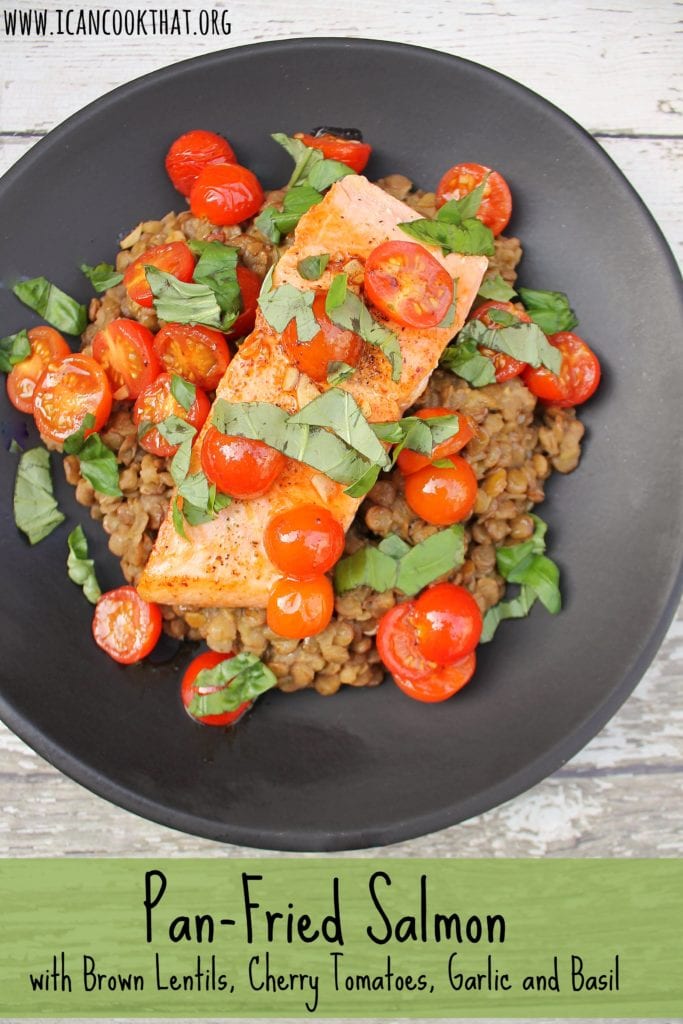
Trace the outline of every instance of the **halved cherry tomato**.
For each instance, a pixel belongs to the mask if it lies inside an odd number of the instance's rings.
[[[111,387],[104,369],[95,359],[79,353],[70,355],[49,366],[39,380],[34,393],[34,416],[37,427],[42,436],[59,444],[79,429],[87,413],[94,415],[94,425],[87,431],[85,436],[100,430],[106,422],[111,411],[112,399]]]
[[[201,172],[192,188],[190,195],[190,205],[192,213],[198,217],[205,217],[210,223],[221,226],[234,225],[241,223],[257,213],[262,205],[264,197],[263,189],[253,172],[237,164],[208,165]]]
[[[166,323],[154,337],[154,348],[157,356],[167,371],[178,375],[207,391],[215,390],[230,362],[230,352],[224,335],[217,330],[197,324]]]
[[[376,308],[400,325],[421,328],[428,328],[436,326],[443,321],[454,298],[454,283],[448,271],[421,245],[407,241],[389,241],[381,244],[369,254],[365,266],[364,290],[367,297]]]
[[[165,158],[165,167],[174,187],[185,196],[189,196],[191,189],[200,173],[207,165],[232,163],[236,162],[235,154],[227,140],[214,132],[203,130],[192,130],[182,135],[173,142]]]
[[[331,583],[328,577],[321,575],[308,580],[294,580],[283,578],[276,582],[269,596],[266,614],[268,627],[280,636],[292,639],[301,639],[318,634],[329,624],[334,610],[334,595]]]
[[[172,414],[188,422],[199,432],[210,412],[210,403],[204,391],[197,387],[195,399],[188,412],[175,399],[171,391],[172,374],[162,373],[142,391],[136,401],[133,412],[134,423],[138,426],[144,423],[160,423]],[[168,442],[156,428],[152,428],[139,439],[140,446],[153,455],[164,457],[172,456],[177,452],[179,445]]]
[[[92,627],[93,635],[96,642],[112,659],[122,664],[131,664],[139,661],[148,655],[155,646],[160,636],[162,628],[162,618],[159,606],[144,601],[133,586],[124,586],[105,593],[99,598],[95,610]]]
[[[282,334],[282,344],[289,357],[299,370],[316,382],[326,381],[330,362],[342,361],[354,367],[358,364],[364,345],[363,339],[352,331],[341,328],[334,324],[325,313],[326,292],[318,292],[314,298],[312,307],[313,313],[320,327],[320,331],[309,341],[303,342],[298,339],[296,320],[291,320]]]
[[[268,557],[280,572],[293,579],[309,579],[326,572],[338,561],[344,549],[345,535],[343,527],[327,508],[313,504],[292,507],[276,515],[268,521],[264,535],[264,543]]]
[[[329,133],[319,136],[314,136],[299,132],[294,137],[301,140],[306,145],[321,151],[325,159],[336,160],[347,165],[358,174],[362,173],[368,162],[373,148],[368,144],[357,140],[345,139]]]
[[[451,464],[450,468],[429,466],[405,477],[405,497],[408,504],[415,513],[427,522],[436,525],[450,525],[468,518],[474,508],[477,492],[477,483],[475,475],[469,464],[462,457],[455,455],[448,458]]]
[[[427,659],[441,665],[452,665],[474,650],[480,639],[483,621],[480,609],[472,594],[466,588],[447,582],[435,584],[425,589],[416,600],[413,621],[417,634],[420,649]]]
[[[471,680],[476,668],[476,654],[472,652],[453,664],[446,666],[438,666],[430,675],[418,679],[408,678],[397,675],[393,675],[394,683],[408,696],[419,701],[429,703],[440,702],[448,699],[465,686]]]
[[[490,317],[490,310],[498,310],[510,314],[520,321],[528,324],[532,320],[523,308],[510,302],[490,300],[481,304],[472,314],[470,319],[480,320],[489,329],[498,329],[503,326]],[[502,383],[521,374],[528,365],[505,353],[497,352],[482,345],[480,351],[494,362],[496,381]]]
[[[597,388],[601,378],[601,370],[598,358],[585,341],[576,335],[569,332],[560,332],[549,337],[549,343],[562,352],[562,365],[560,374],[556,375],[544,367],[534,368],[528,367],[524,374],[523,381],[534,395],[546,402],[562,407],[569,407],[583,403],[591,397]]]
[[[31,348],[30,356],[13,366],[7,378],[7,391],[10,402],[21,412],[32,414],[34,410],[34,392],[38,381],[49,365],[57,362],[71,353],[69,345],[58,331],[47,325],[29,329],[27,333]]]
[[[239,265],[236,269],[236,273],[241,295],[242,311],[235,322],[227,333],[227,339],[234,340],[246,336],[253,330],[256,316],[257,302],[263,280],[254,272],[246,267]]]
[[[207,715],[200,717],[192,715],[189,711],[189,706],[196,695],[203,695],[217,692],[222,687],[195,687],[195,681],[199,673],[204,670],[213,668],[224,661],[234,657],[234,653],[222,654],[217,652],[209,651],[195,657],[186,670],[181,683],[181,697],[184,706],[193,719],[204,725],[221,726],[234,724],[251,706],[251,701],[244,702],[236,710],[213,715]]]
[[[112,321],[95,335],[92,346],[93,356],[106,370],[114,392],[114,397],[119,400],[137,397],[146,386],[153,381],[162,369],[154,350],[154,336],[151,331],[135,320],[119,318]]]
[[[405,476],[431,465],[435,462],[458,452],[471,440],[475,433],[473,421],[465,414],[443,407],[420,409],[416,414],[418,418],[425,419],[456,414],[458,418],[459,426],[458,431],[454,436],[438,445],[434,449],[431,456],[426,456],[405,448],[399,454],[397,461],[398,467]]]
[[[130,264],[124,274],[123,283],[131,300],[146,308],[153,307],[153,294],[146,277],[144,267],[150,265],[175,277],[181,282],[189,283],[192,279],[195,263],[195,257],[185,242],[172,242],[150,248]]]
[[[244,499],[257,497],[267,492],[283,469],[287,460],[280,452],[261,441],[223,434],[211,425],[204,436],[201,451],[201,465],[206,476],[221,493]]]
[[[436,195],[437,208],[443,205],[449,200],[460,199],[474,190],[483,180],[486,174],[489,174],[479,209],[476,215],[496,236],[502,232],[510,220],[512,209],[511,194],[507,183],[501,174],[483,165],[472,163],[454,165],[444,174],[437,188]]]

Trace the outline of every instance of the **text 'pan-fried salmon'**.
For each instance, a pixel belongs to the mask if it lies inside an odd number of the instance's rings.
[[[187,541],[176,533],[169,510],[137,589],[149,602],[206,607],[265,607],[274,582],[280,575],[267,558],[263,545],[264,528],[271,517],[286,508],[311,503],[323,504],[348,529],[361,501],[344,495],[344,487],[302,463],[290,461],[266,495],[248,500],[236,500],[213,521],[195,528],[187,526]],[[399,225],[420,215],[361,176],[348,176],[333,185],[326,197],[301,218],[292,243],[275,267],[273,286],[289,283],[300,289],[328,289],[335,274],[345,270],[352,288],[362,285],[363,263],[373,249],[386,240],[407,240]],[[369,344],[354,375],[340,386],[352,394],[370,422],[396,420],[424,390],[446,344],[463,325],[488,265],[485,256],[442,255],[439,247],[428,246],[429,250],[457,281],[455,322],[448,328],[417,329],[390,324],[400,342],[403,364],[400,381],[391,380],[391,367],[380,350]],[[293,414],[325,390],[297,370],[287,356],[276,333],[259,312],[254,330],[234,357],[218,387],[216,397],[232,402],[267,401]],[[332,254],[327,269],[317,282],[302,279],[296,267],[301,258],[322,253]],[[199,466],[200,434],[193,455],[193,470]]]

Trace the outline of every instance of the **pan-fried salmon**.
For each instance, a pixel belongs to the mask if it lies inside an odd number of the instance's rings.
[[[347,529],[361,502],[344,494],[344,487],[302,463],[290,460],[268,493],[258,499],[236,500],[210,523],[187,529],[187,541],[176,533],[169,511],[137,588],[144,599],[158,603],[210,607],[264,607],[278,573],[267,558],[262,541],[267,521],[281,510],[309,502],[326,506]],[[335,274],[346,271],[351,289],[361,287],[364,260],[382,241],[408,239],[398,225],[420,215],[361,176],[347,176],[332,186],[324,200],[301,217],[292,242],[274,269],[273,286],[290,283],[299,289],[328,289]],[[369,344],[353,377],[339,385],[352,394],[369,421],[378,422],[397,419],[420,396],[448,341],[464,323],[487,267],[485,256],[441,255],[440,247],[427,247],[457,282],[455,322],[448,328],[417,329],[390,324],[399,339],[403,362],[400,380],[392,381],[390,363],[379,349]],[[258,311],[255,328],[231,362],[217,390],[217,397],[232,402],[267,401],[294,413],[325,389],[298,371],[289,360],[277,334]],[[322,253],[332,256],[322,278],[313,282],[303,279],[296,268],[301,258]],[[202,434],[195,444],[192,468],[197,470]]]

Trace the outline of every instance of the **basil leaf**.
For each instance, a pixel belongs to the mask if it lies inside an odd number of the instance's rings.
[[[75,583],[82,587],[84,595],[89,602],[95,604],[101,595],[101,590],[95,574],[94,561],[88,557],[88,544],[82,526],[78,525],[72,530],[67,539],[69,553],[67,559],[67,570],[69,578]]]
[[[380,466],[371,466],[349,486],[345,489],[344,493],[350,497],[355,498],[362,498],[370,491],[376,482],[380,471]]]
[[[83,445],[77,453],[79,459],[81,476],[88,480],[96,491],[107,496],[119,497],[123,495],[119,485],[119,476],[117,459],[113,451],[104,445],[98,433],[93,433],[85,441]]]
[[[192,448],[192,440],[188,439],[181,443],[170,464],[170,472],[175,485],[179,488],[188,475],[191,458]]]
[[[299,274],[305,279],[311,281],[319,279],[329,263],[330,257],[330,253],[323,253],[306,257],[298,262],[297,267]]]
[[[330,430],[367,459],[383,468],[390,465],[389,457],[351,394],[338,388],[332,388],[306,405],[297,413],[290,417],[289,424],[305,424]]]
[[[178,495],[194,506],[201,509],[208,509],[209,495],[209,484],[207,479],[203,472],[200,471],[187,476],[178,487]]]
[[[196,399],[196,389],[195,385],[176,374],[172,374],[170,388],[172,396],[185,411],[189,412]]]
[[[442,320],[436,326],[441,329],[446,329],[452,327],[455,321],[457,305],[457,278],[453,283],[453,298]]]
[[[123,274],[117,271],[113,265],[103,262],[93,266],[84,263],[80,264],[80,269],[92,285],[95,291],[101,293],[121,283],[123,279]]]
[[[151,425],[152,429],[156,428],[164,439],[170,444],[180,444],[193,439],[196,433],[196,428],[180,417],[172,415],[158,423]]]
[[[358,296],[347,288],[347,279],[345,274],[339,274],[334,278],[326,299],[326,314],[336,325],[357,334],[370,344],[377,346],[383,353],[389,362],[392,370],[392,380],[396,381],[400,380],[402,368],[402,357],[400,345],[396,335],[373,318],[366,306]]]
[[[222,314],[220,326],[224,330],[228,330],[242,312],[242,298],[237,276],[237,267],[239,251],[236,247],[226,245],[220,242],[212,241],[202,245],[199,259],[194,269],[193,276],[194,282],[207,286],[213,292]]]
[[[78,430],[66,438],[63,444],[63,452],[68,455],[72,454],[76,454],[82,449],[85,439],[85,434],[92,429],[95,423],[95,416],[91,413],[86,413]]]
[[[325,300],[325,311],[328,316],[340,307],[345,302],[348,291],[348,274],[343,273],[336,274],[332,281]]]
[[[480,352],[477,343],[473,340],[447,346],[440,359],[440,366],[468,381],[474,387],[482,387],[496,382],[495,367],[491,359]]]
[[[380,441],[396,445],[392,454],[392,461],[396,462],[399,452],[406,448],[429,457],[437,446],[457,434],[459,429],[459,419],[456,413],[446,416],[423,418],[413,416],[405,417],[399,421],[371,424],[371,428]]]
[[[509,301],[515,297],[517,293],[498,273],[494,276],[483,280],[479,288],[478,297],[488,300],[501,301]]]
[[[570,307],[566,294],[558,291],[545,291],[520,288],[519,294],[533,322],[537,324],[545,334],[551,335],[563,331],[570,331],[578,325],[578,320],[574,312]]]
[[[206,716],[237,710],[243,703],[252,702],[260,696],[277,685],[277,679],[274,673],[258,658],[250,652],[241,652],[234,657],[224,660],[213,668],[200,671],[193,684],[193,697],[188,707],[188,711],[193,717],[201,719]],[[201,691],[214,690],[208,693]]]
[[[232,496],[218,492],[215,484],[211,484],[209,491],[208,511],[214,516],[227,507],[232,504]]]
[[[22,330],[17,333],[6,337],[0,338],[0,372],[9,373],[13,366],[30,356],[31,352],[31,347],[26,330]]]
[[[327,374],[327,384],[334,387],[351,377],[355,373],[355,368],[342,361],[332,361],[328,363]]]
[[[513,325],[496,328],[487,328],[483,322],[478,320],[470,320],[457,335],[456,346],[472,340],[477,345],[507,354],[520,361],[535,367],[543,365],[556,374],[560,372],[562,363],[562,356],[560,351],[550,344],[544,332],[534,323],[525,323],[517,320]]]
[[[270,137],[284,148],[294,161],[295,166],[288,183],[288,187],[292,186],[298,181],[306,177],[310,169],[323,160],[322,152],[307,146],[300,140],[281,133],[274,133]]]
[[[321,330],[311,309],[314,298],[314,292],[310,290],[302,291],[289,284],[285,284],[259,297],[258,303],[266,320],[278,333],[282,333],[292,320],[296,319],[298,339],[303,342],[309,341]]]
[[[448,223],[461,224],[466,220],[476,217],[480,207],[488,180],[491,172],[487,172],[479,185],[458,199],[449,200],[438,210],[436,216],[437,220],[442,220]]]
[[[506,601],[502,601],[487,610],[484,616],[482,632],[479,643],[487,643],[492,639],[500,622],[509,619],[523,618],[527,616],[536,599],[536,595],[528,587],[522,587],[518,596]]]
[[[396,587],[408,596],[413,596],[440,576],[462,565],[464,561],[465,551],[464,529],[462,525],[458,524],[438,532],[416,545],[400,558]]]
[[[395,558],[375,547],[365,546],[350,555],[338,561],[334,570],[334,586],[336,593],[341,594],[361,586],[367,586],[380,593],[393,589],[396,583],[398,568]]]
[[[299,184],[289,190],[286,194],[283,201],[283,208],[280,212],[275,206],[266,207],[254,222],[256,227],[274,243],[278,244],[282,236],[294,230],[303,214],[322,201],[323,197],[319,191],[307,184]]]
[[[179,505],[178,498],[177,496],[173,499],[172,510],[172,520],[174,528],[177,534],[181,536],[184,540],[188,539],[186,534],[184,517]]]
[[[185,324],[200,324],[219,329],[221,325],[221,310],[213,290],[207,284],[185,283],[151,265],[145,265],[144,270],[154,298],[154,308],[160,320]]]
[[[411,545],[395,534],[390,534],[378,544],[379,550],[397,560],[401,558],[411,550]]]
[[[307,176],[309,184],[315,189],[322,192],[329,188],[332,184],[344,177],[356,173],[352,168],[342,162],[331,159],[324,158],[323,160],[313,165],[310,169]]]
[[[509,578],[511,582],[521,582],[532,591],[551,614],[558,614],[562,605],[559,584],[559,567],[545,555],[536,555],[531,564],[525,571],[522,578],[517,579]]]
[[[443,254],[455,253],[492,256],[495,252],[494,237],[491,231],[480,221],[475,218],[465,219],[461,224],[454,224],[441,220],[421,219],[409,222],[404,222],[398,225],[405,233],[425,244],[441,246]]]
[[[512,326],[519,321],[519,318],[515,316],[506,310],[501,310],[493,308],[487,312],[487,318],[493,322],[501,326]]]
[[[183,502],[182,513],[184,520],[192,526],[196,526],[205,524],[213,520],[214,516],[209,512],[208,505],[202,506],[195,505],[185,499]]]
[[[24,303],[46,321],[58,330],[71,335],[80,335],[88,324],[87,309],[42,276],[19,283],[13,287],[14,294]]]
[[[26,534],[31,545],[35,545],[50,534],[65,518],[59,509],[54,495],[50,468],[49,453],[44,447],[36,447],[20,454],[15,483],[13,501],[14,520],[18,528]]]

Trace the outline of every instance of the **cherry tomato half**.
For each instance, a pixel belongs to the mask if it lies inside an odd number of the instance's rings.
[[[38,381],[48,366],[71,354],[69,345],[58,331],[48,326],[40,326],[30,329],[27,333],[31,348],[30,356],[13,366],[7,378],[7,392],[9,400],[15,408],[24,413],[32,414],[34,410],[34,393]]]
[[[473,510],[477,492],[477,483],[475,475],[469,464],[461,457],[457,455],[448,458],[451,464],[450,468],[429,466],[405,477],[405,497],[408,504],[415,513],[427,522],[436,525],[450,525],[467,519]]]
[[[150,248],[130,264],[124,274],[123,283],[131,300],[144,308],[153,308],[153,294],[145,273],[144,267],[150,265],[173,276],[183,283],[191,282],[195,265],[195,257],[185,242],[173,242]]]
[[[235,154],[227,140],[214,132],[203,130],[192,130],[182,135],[173,142],[165,158],[165,167],[173,186],[185,196],[189,196],[191,189],[202,170],[208,165],[232,163],[236,162]]]
[[[327,508],[313,504],[288,509],[274,516],[267,524],[264,535],[264,543],[268,557],[280,572],[293,579],[309,579],[326,572],[337,562],[344,550],[345,536],[343,527]]]
[[[190,195],[190,205],[192,213],[198,217],[205,217],[212,224],[222,226],[239,224],[256,214],[262,205],[264,197],[263,189],[253,172],[237,164],[225,164],[221,165],[209,165],[203,169],[192,188]]]
[[[210,403],[204,391],[197,387],[195,399],[188,412],[176,400],[171,391],[171,373],[162,373],[142,391],[136,401],[133,412],[133,420],[137,427],[144,423],[160,423],[173,414],[189,423],[199,432],[210,412]],[[168,442],[155,427],[139,438],[139,445],[153,455],[164,457],[172,456],[177,452],[179,445]]]
[[[531,319],[523,308],[510,302],[504,302],[492,300],[483,303],[473,312],[471,319],[481,320],[488,329],[498,329],[503,326],[490,317],[491,310],[498,310],[514,316],[518,321],[530,323]],[[505,353],[497,352],[489,348],[482,346],[480,351],[494,362],[496,381],[500,383],[513,378],[522,373],[527,364]]]
[[[281,579],[276,582],[269,596],[266,615],[268,628],[280,636],[292,639],[301,639],[318,634],[329,624],[334,610],[334,595],[332,585],[328,577],[321,575],[308,580]]]
[[[426,328],[437,326],[445,318],[454,296],[453,280],[447,270],[421,245],[407,241],[389,241],[381,244],[370,253],[365,264],[364,290],[367,297],[374,306],[399,325]]]
[[[298,369],[315,381],[322,382],[327,379],[329,363],[333,361],[342,361],[354,367],[358,364],[364,345],[363,339],[352,331],[339,327],[331,321],[325,312],[326,292],[318,292],[313,301],[312,310],[321,330],[309,341],[303,342],[298,339],[296,320],[291,320],[282,334],[282,344],[288,356]]]
[[[110,385],[104,369],[95,359],[83,354],[72,354],[50,365],[41,377],[34,392],[34,416],[37,427],[42,436],[56,443],[61,443],[80,428],[86,414],[92,414],[95,421],[93,427],[86,432],[86,436],[100,430],[106,422],[111,411],[112,397]]]
[[[460,199],[475,189],[483,180],[486,174],[489,173],[481,204],[476,215],[496,236],[502,232],[510,220],[512,209],[511,191],[502,175],[483,165],[472,163],[456,164],[445,172],[437,188],[436,195],[437,208],[452,199]]]
[[[192,715],[189,711],[189,706],[196,695],[203,695],[215,692],[223,688],[218,686],[208,687],[195,687],[195,681],[199,673],[204,670],[213,668],[224,661],[234,657],[233,653],[224,654],[211,651],[196,656],[186,670],[181,683],[181,698],[184,706],[194,720],[204,725],[218,726],[233,725],[251,706],[251,701],[244,702],[236,710],[213,715],[207,715],[200,717]]]
[[[441,665],[450,665],[459,661],[474,650],[480,640],[483,622],[480,608],[472,595],[466,588],[444,581],[426,588],[416,600],[413,621],[417,633],[420,650],[427,659]]]
[[[426,456],[404,448],[399,454],[397,461],[398,467],[405,476],[431,465],[435,462],[458,452],[471,440],[475,433],[473,422],[467,415],[444,407],[420,409],[416,414],[418,418],[425,419],[456,414],[459,422],[458,432],[451,438],[436,446],[433,451],[431,456]]]
[[[105,369],[113,389],[115,398],[119,400],[138,397],[140,393],[161,371],[161,366],[154,351],[154,336],[151,331],[135,320],[120,318],[112,321],[95,335],[92,345],[93,356]]]
[[[446,666],[439,666],[428,675],[417,680],[396,675],[393,676],[394,682],[407,696],[422,702],[429,703],[440,702],[448,699],[465,686],[471,680],[476,668],[476,654],[472,652],[453,664]]]
[[[223,434],[211,425],[204,436],[201,449],[201,466],[207,478],[216,485],[218,492],[242,499],[258,497],[268,491],[285,466],[286,457],[278,451],[261,441]]]
[[[321,151],[325,159],[332,159],[345,164],[359,174],[365,169],[373,149],[369,144],[356,140],[344,139],[329,133],[317,137],[302,133],[296,133],[294,137],[301,140],[306,145]]]
[[[524,374],[523,381],[534,395],[546,402],[562,407],[569,407],[583,403],[591,397],[597,388],[601,378],[601,370],[598,358],[584,340],[569,332],[561,332],[549,337],[548,341],[562,353],[562,365],[560,374],[556,375],[544,367],[534,368],[528,367]]]
[[[262,279],[253,271],[246,267],[239,265],[236,269],[237,279],[241,294],[242,311],[235,322],[227,333],[227,339],[232,340],[247,336],[253,330],[255,321],[258,299],[262,283]]]
[[[157,356],[167,371],[178,375],[207,391],[213,391],[221,380],[230,361],[230,352],[224,335],[217,330],[198,324],[193,325],[173,323],[166,323],[154,337],[154,348]]]
[[[97,645],[114,660],[122,664],[132,664],[146,657],[156,645],[162,631],[162,618],[159,606],[144,601],[133,586],[124,586],[105,593],[99,598],[95,610],[92,627],[93,635]]]

